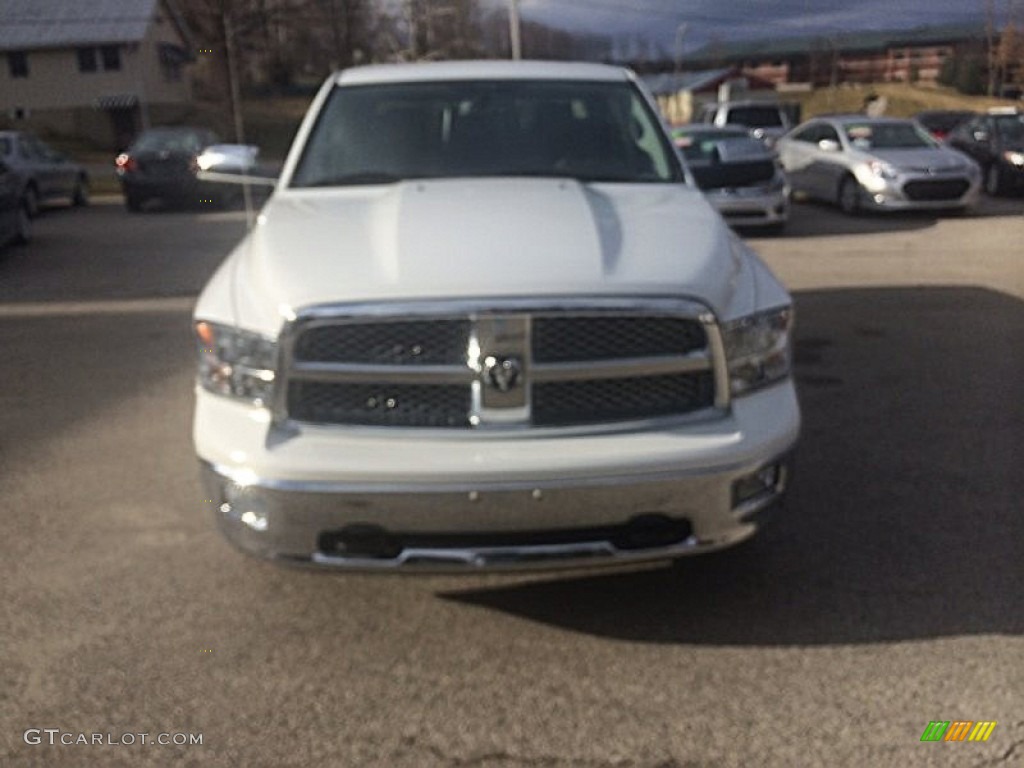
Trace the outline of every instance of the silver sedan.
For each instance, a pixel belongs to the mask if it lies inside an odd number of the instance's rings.
[[[863,209],[893,210],[970,208],[977,201],[981,183],[981,170],[970,158],[937,142],[919,124],[912,120],[850,115],[811,119],[779,140],[776,147],[793,191],[837,204],[848,214]]]

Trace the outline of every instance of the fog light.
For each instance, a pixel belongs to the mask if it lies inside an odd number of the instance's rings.
[[[777,487],[780,476],[780,469],[778,464],[770,464],[751,474],[735,480],[732,487],[732,503],[733,509],[760,496],[771,494]]]
[[[873,197],[874,202],[877,204],[882,204],[885,202],[886,198],[884,194],[875,194]]]

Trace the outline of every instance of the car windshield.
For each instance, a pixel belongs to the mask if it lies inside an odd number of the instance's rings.
[[[396,182],[404,179],[479,176],[549,176],[608,182],[681,182],[680,167],[655,115],[636,89],[629,83],[539,80],[425,82],[336,87],[316,122],[290,184],[297,187],[334,186]]]
[[[1002,139],[1020,141],[1024,140],[1024,116],[1016,115],[1007,115],[994,118],[997,131]]]
[[[928,129],[947,133],[951,131],[970,117],[974,113],[966,112],[938,112],[934,113],[924,113],[917,116],[917,120]]]
[[[194,153],[200,152],[204,147],[205,143],[198,132],[187,130],[165,130],[157,129],[145,132],[137,139],[132,148],[134,152],[159,151],[174,151]]]
[[[783,127],[784,125],[779,109],[772,106],[750,106],[746,107],[734,107],[729,110],[727,121],[730,124],[744,125],[753,128],[776,127]]]
[[[684,134],[676,136],[676,142],[686,159],[692,164],[742,162],[755,159],[764,159],[771,155],[763,143],[747,135],[728,135],[696,132],[691,134]]]
[[[852,123],[845,126],[846,137],[854,148],[863,150],[937,147],[936,142],[927,133],[911,122],[880,122],[878,123]]]

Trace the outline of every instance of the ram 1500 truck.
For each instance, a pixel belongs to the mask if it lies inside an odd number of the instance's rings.
[[[591,565],[666,559],[721,549],[750,538],[786,490],[790,455],[799,434],[799,410],[790,371],[791,298],[762,262],[725,224],[696,188],[645,90],[628,70],[589,63],[448,62],[358,67],[329,77],[311,105],[272,194],[249,233],[212,276],[193,313],[199,364],[193,435],[208,498],[222,532],[241,549],[259,556],[326,567],[410,571]]]

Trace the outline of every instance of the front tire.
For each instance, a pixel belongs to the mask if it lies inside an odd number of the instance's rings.
[[[23,245],[29,243],[32,238],[32,219],[26,206],[23,204],[18,206],[16,217],[14,242],[19,245]]]
[[[858,213],[861,208],[861,192],[859,183],[853,177],[847,176],[841,181],[838,192],[838,203],[841,210],[848,215],[853,215]]]
[[[83,174],[77,178],[71,196],[71,202],[73,206],[80,207],[88,205],[89,201],[89,187],[87,178]]]
[[[31,218],[36,218],[40,213],[38,194],[34,185],[29,185],[25,190],[22,202],[23,207],[27,210],[28,214]]]
[[[125,206],[128,211],[133,213],[140,212],[142,209],[143,200],[137,195],[127,191],[125,191],[124,196]]]
[[[988,167],[985,177],[985,190],[987,194],[994,197],[1002,195],[1006,191],[1002,173],[998,164],[994,162]]]

